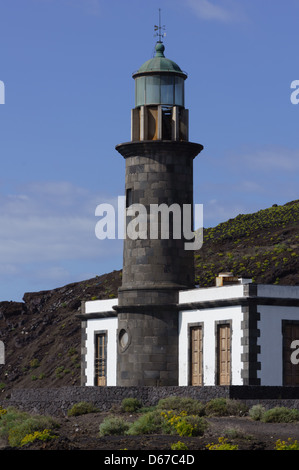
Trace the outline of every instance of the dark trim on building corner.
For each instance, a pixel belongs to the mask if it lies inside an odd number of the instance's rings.
[[[81,379],[80,377],[81,386],[85,386],[87,382],[86,370],[87,368],[87,362],[86,358],[87,352],[86,344],[87,336],[86,331],[87,325],[87,321],[82,321],[81,324]]]
[[[258,354],[261,352],[260,347],[257,343],[258,339],[260,336],[260,330],[258,327],[258,321],[260,321],[260,314],[257,310],[257,305],[253,304],[249,304],[248,306],[242,306],[243,320],[241,323],[241,329],[243,333],[241,340],[241,344],[243,347],[243,352],[241,355],[241,360],[243,367],[241,370],[241,377],[243,380],[243,385],[261,385],[261,380],[258,376],[258,371],[261,370],[261,364],[258,360]]]

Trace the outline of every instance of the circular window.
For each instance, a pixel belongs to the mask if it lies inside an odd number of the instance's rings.
[[[129,345],[129,333],[125,329],[121,329],[119,335],[119,343],[122,350],[125,350]]]

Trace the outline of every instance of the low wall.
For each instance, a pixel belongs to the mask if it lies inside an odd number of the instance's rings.
[[[192,386],[180,387],[175,386],[171,387],[65,387],[49,389],[14,389],[11,394],[10,398],[5,400],[0,399],[0,403],[3,407],[14,406],[25,411],[54,415],[66,415],[67,411],[75,404],[82,401],[90,402],[97,406],[100,410],[105,411],[109,410],[114,404],[120,404],[124,398],[131,397],[137,398],[142,402],[144,406],[156,405],[160,399],[172,396],[190,397],[205,402],[215,398],[221,397],[241,400],[250,406],[259,403],[263,404],[267,408],[271,408],[275,406],[285,406],[299,409],[299,387],[274,387],[252,386],[226,386],[196,387]]]

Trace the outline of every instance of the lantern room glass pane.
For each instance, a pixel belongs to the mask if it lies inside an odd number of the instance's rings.
[[[145,104],[160,104],[160,76],[147,76],[146,79],[146,97]]]
[[[167,75],[152,75],[148,76],[143,76],[135,78],[135,106],[138,107],[144,105],[149,105],[153,104],[156,105],[160,104],[174,106],[172,105],[184,106],[184,80],[182,77]]]
[[[161,104],[169,105],[173,105],[174,103],[174,77],[172,76],[161,76]]]
[[[175,104],[179,106],[184,106],[184,79],[180,77],[176,76],[175,79]]]
[[[140,77],[135,80],[135,105],[136,107],[145,104],[145,77]]]

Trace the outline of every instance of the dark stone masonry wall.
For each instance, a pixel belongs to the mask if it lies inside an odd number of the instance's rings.
[[[221,397],[242,400],[249,406],[259,403],[263,404],[267,408],[271,408],[275,406],[285,406],[299,409],[299,387],[232,386],[223,386],[187,387],[169,386],[167,387],[65,387],[49,389],[17,389],[13,390],[9,399],[2,400],[0,395],[0,403],[3,407],[14,406],[25,411],[51,415],[56,416],[66,415],[68,409],[78,402],[84,401],[94,403],[101,411],[106,411],[110,409],[112,405],[121,403],[124,398],[131,397],[137,398],[146,406],[154,405],[158,403],[159,399],[171,396],[191,397],[205,402],[214,398]]]

